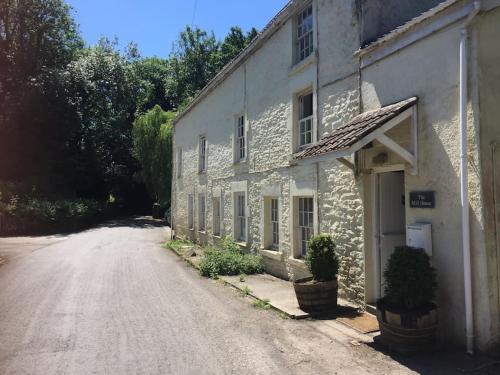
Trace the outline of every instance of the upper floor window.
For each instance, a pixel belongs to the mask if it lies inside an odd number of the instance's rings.
[[[177,176],[179,179],[182,175],[182,148],[178,148],[177,157]]]
[[[202,173],[206,171],[206,137],[204,136],[200,136],[199,143],[199,172]]]
[[[245,125],[245,118],[243,115],[237,117],[236,127],[235,158],[236,162],[244,161],[246,157],[246,148]]]
[[[298,125],[298,134],[299,138],[298,141],[299,149],[313,142],[313,96],[312,92],[303,95],[298,97],[299,110]]]
[[[306,8],[297,15],[297,45],[296,49],[297,55],[297,63],[303,60],[310,55],[313,51],[314,46],[313,43],[313,13],[312,4],[309,4]]]

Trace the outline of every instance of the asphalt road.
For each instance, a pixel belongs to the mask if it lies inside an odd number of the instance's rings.
[[[276,312],[257,310],[246,298],[242,298],[230,288],[215,281],[205,279],[171,253],[160,246],[165,238],[165,228],[155,226],[145,217],[111,224],[72,235],[34,238],[0,239],[0,255],[7,255],[7,263],[0,267],[0,374],[288,374],[404,374],[413,372],[403,365],[359,342],[350,333],[313,322],[284,320]]]

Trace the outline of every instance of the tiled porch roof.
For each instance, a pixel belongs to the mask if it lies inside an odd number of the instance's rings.
[[[363,113],[355,117],[346,124],[335,129],[331,134],[324,137],[318,142],[302,150],[294,155],[294,159],[303,159],[349,148],[357,142],[412,106],[419,100],[416,96],[375,110]]]

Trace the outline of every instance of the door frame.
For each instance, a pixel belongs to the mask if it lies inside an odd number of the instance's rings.
[[[381,286],[382,276],[381,265],[380,242],[381,235],[380,232],[380,198],[379,194],[380,180],[380,174],[390,172],[403,172],[403,186],[406,195],[406,183],[405,168],[403,164],[397,164],[397,165],[378,167],[373,167],[370,180],[372,188],[371,190],[372,242],[371,256],[372,260],[372,270],[373,274],[372,281],[374,283],[374,287],[372,288],[375,302],[381,297]],[[405,209],[405,216],[406,214],[406,207]]]

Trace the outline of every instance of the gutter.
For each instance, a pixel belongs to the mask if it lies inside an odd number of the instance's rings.
[[[468,153],[467,120],[468,86],[468,70],[467,66],[468,54],[468,27],[479,12],[481,7],[480,1],[475,1],[473,10],[464,22],[460,30],[460,110],[460,139],[461,199],[462,235],[462,240],[464,268],[465,320],[467,354],[474,355],[474,325],[472,289],[472,279],[471,260],[470,237],[469,201],[468,180],[468,162],[467,157]]]

